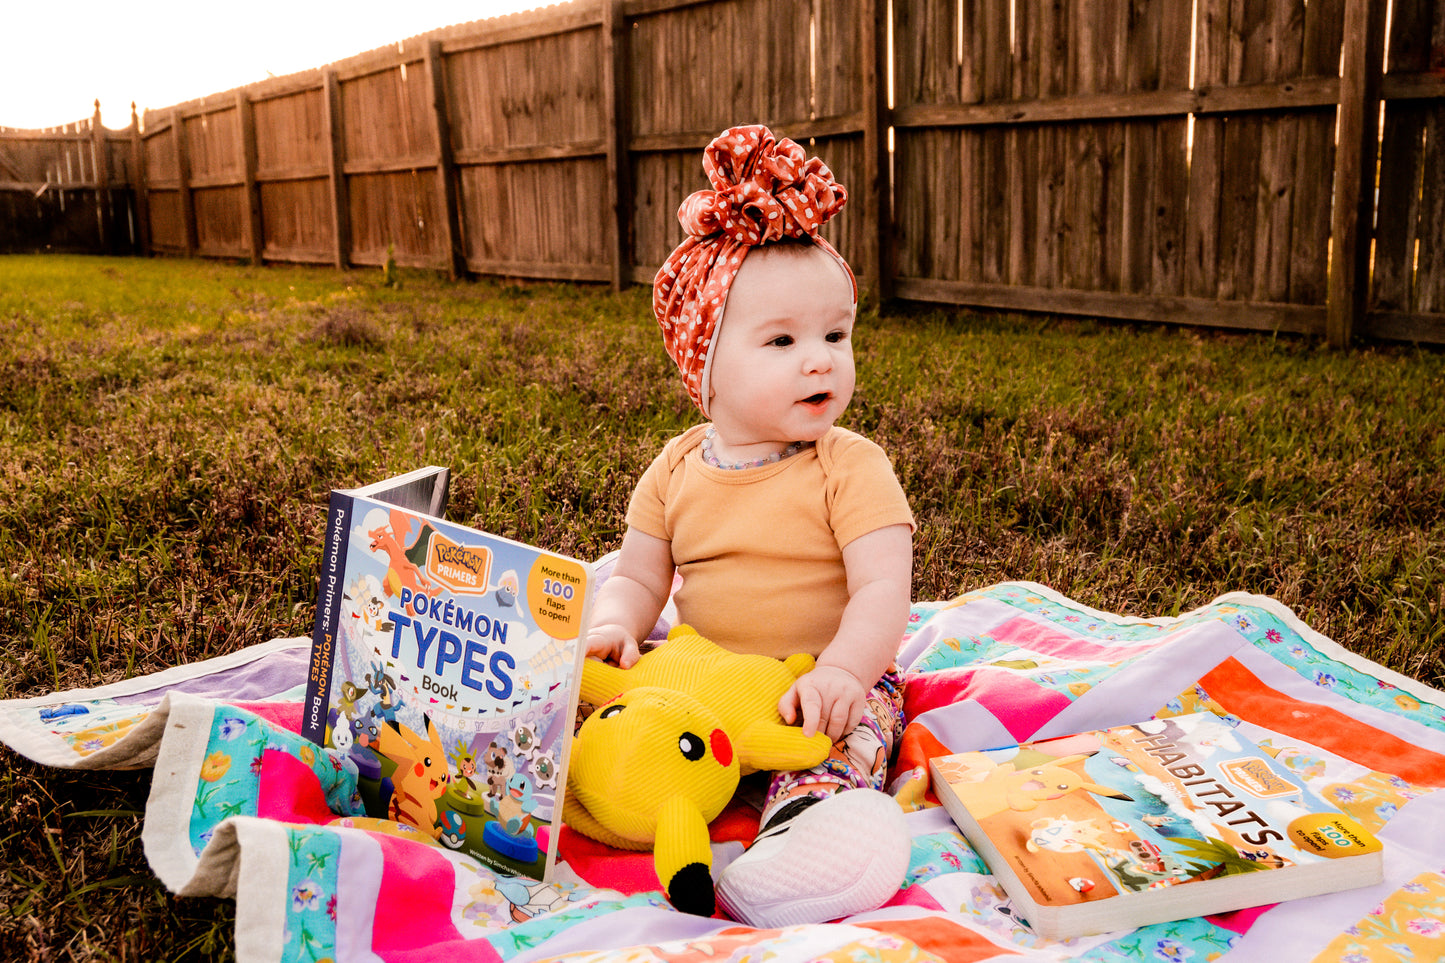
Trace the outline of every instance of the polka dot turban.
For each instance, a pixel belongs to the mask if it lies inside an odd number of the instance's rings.
[[[712,189],[695,192],[681,204],[677,215],[688,237],[669,255],[654,281],[653,307],[668,352],[681,371],[689,395],[704,415],[708,416],[708,363],[731,284],[750,249],[786,238],[808,238],[839,262],[853,287],[854,302],[857,298],[856,281],[846,262],[828,242],[817,235],[819,227],[845,206],[847,193],[820,159],[807,157],[802,147],[789,139],[779,139],[764,125],[732,127],[716,137],[704,151],[703,166]]]

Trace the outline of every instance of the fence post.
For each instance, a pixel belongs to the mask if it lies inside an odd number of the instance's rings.
[[[181,213],[184,253],[188,256],[194,256],[198,247],[198,235],[193,198],[190,187],[190,171],[183,119],[179,108],[171,111],[171,120]]]
[[[604,74],[606,158],[610,213],[609,253],[611,261],[611,283],[613,290],[619,291],[629,283],[631,271],[632,198],[629,148],[630,136],[630,67],[628,58],[627,23],[621,0],[606,0],[603,5],[602,40],[602,65]]]
[[[892,296],[893,234],[891,227],[891,162],[888,142],[891,117],[888,101],[888,20],[890,4],[887,0],[867,0],[860,32],[865,185],[863,203],[863,215],[865,219],[863,266],[866,286],[872,288],[876,302],[881,303]]]
[[[345,269],[349,266],[349,255],[351,244],[349,208],[346,177],[344,169],[344,139],[338,78],[334,69],[324,71],[323,101],[327,139],[329,146],[329,172],[334,244],[333,261],[338,268]]]
[[[443,209],[442,228],[446,270],[450,279],[454,281],[466,274],[466,262],[461,233],[461,222],[458,205],[457,175],[450,129],[446,80],[440,39],[432,39],[426,46],[425,57],[430,85],[435,131],[438,146],[437,169],[439,192]]]
[[[1329,260],[1327,290],[1326,335],[1330,347],[1347,347],[1363,323],[1369,275],[1370,238],[1378,157],[1378,128],[1386,4],[1369,0],[1348,0],[1345,12],[1338,115],[1338,134],[1333,185],[1334,205],[1331,218],[1331,251]]]
[[[253,106],[244,89],[237,89],[235,99],[240,135],[240,159],[243,176],[243,229],[251,263],[256,266],[263,263],[264,240],[261,201],[258,184],[256,179],[257,153]]]
[[[135,102],[131,101],[130,139],[132,152],[132,167],[135,191],[135,215],[137,223],[137,234],[140,252],[144,256],[152,256],[151,233],[149,219],[149,196],[147,180],[147,166],[144,140],[140,131],[140,122]]]
[[[109,213],[111,168],[109,146],[105,130],[102,124],[100,101],[96,98],[90,132],[96,182],[95,197],[99,248],[108,253],[112,253],[110,246]]]

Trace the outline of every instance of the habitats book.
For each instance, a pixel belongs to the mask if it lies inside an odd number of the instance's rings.
[[[930,761],[936,795],[1035,932],[1048,939],[1066,939],[1261,905],[1378,883],[1384,875],[1381,843],[1359,824],[1311,792],[1299,778],[1222,719],[1204,712],[1028,743],[1013,748],[939,756]]]
[[[468,854],[502,873],[549,880],[555,861],[593,582],[591,567],[580,561],[442,519],[449,477],[445,468],[427,468],[359,489],[331,492],[302,730],[309,739],[345,753],[356,765],[368,820],[391,820],[386,823],[352,822],[390,831],[414,831]]]

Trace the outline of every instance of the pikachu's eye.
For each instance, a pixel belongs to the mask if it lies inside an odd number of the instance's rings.
[[[625,706],[621,705],[613,705],[601,710],[598,714],[599,718],[609,718],[618,714],[624,710]]]
[[[705,746],[701,738],[689,732],[684,732],[679,739],[679,748],[683,756],[689,760],[695,761],[701,758],[705,753]]]

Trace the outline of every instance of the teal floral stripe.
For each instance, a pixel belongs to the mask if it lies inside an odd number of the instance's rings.
[[[958,832],[944,830],[913,838],[910,864],[902,888],[925,883],[932,879],[952,873],[965,872],[987,875],[989,871],[986,864]]]
[[[192,807],[190,830],[192,848],[198,855],[210,840],[216,828],[225,819],[237,815],[256,815],[261,753],[267,742],[264,722],[251,713],[218,704],[213,713],[210,737]]]
[[[289,961],[307,961],[311,963],[334,958],[336,944],[338,871],[341,842],[338,834],[322,828],[295,827],[288,830],[291,857],[288,866],[288,913],[281,959]]]
[[[1204,918],[1193,918],[1139,928],[1109,943],[1094,947],[1073,959],[1095,963],[1117,963],[1122,960],[1135,961],[1161,961],[1165,963],[1181,963],[1188,960],[1204,961],[1217,959],[1227,953],[1242,936],[1236,932],[1214,925]]]

